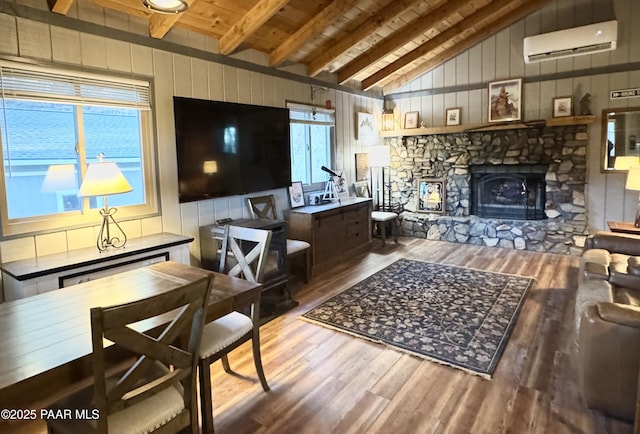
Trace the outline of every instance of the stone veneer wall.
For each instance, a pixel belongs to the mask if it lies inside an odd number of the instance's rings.
[[[568,254],[580,254],[587,234],[585,200],[587,126],[566,126],[562,127],[528,128],[481,132],[476,132],[384,139],[391,148],[390,184],[392,205],[402,205],[402,235],[453,242]],[[470,215],[470,166],[484,164],[548,164],[546,187],[545,220],[510,220],[481,218]],[[415,213],[417,207],[416,192],[418,179],[434,177],[446,179],[446,214]]]

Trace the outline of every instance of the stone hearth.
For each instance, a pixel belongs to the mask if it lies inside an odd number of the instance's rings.
[[[392,205],[404,208],[402,215],[402,235],[454,242],[529,250],[579,254],[587,234],[585,199],[587,126],[573,126],[517,129],[485,132],[476,132],[384,139],[391,148],[390,182]],[[471,166],[488,166],[545,165],[544,220],[520,220],[511,218],[483,218],[471,214]],[[416,185],[420,178],[444,178],[446,182],[446,214],[431,214],[416,212]]]

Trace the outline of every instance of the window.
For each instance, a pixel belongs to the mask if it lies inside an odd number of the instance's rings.
[[[303,185],[313,188],[320,187],[327,179],[327,173],[321,170],[322,165],[333,169],[335,146],[335,111],[300,104],[288,103],[287,106],[290,110],[291,150],[291,163],[292,181],[302,181]]]
[[[103,206],[103,197],[79,198],[77,194],[88,164],[98,161],[98,156],[103,153],[106,161],[115,161],[133,188],[132,192],[109,197],[109,204],[118,207],[118,220],[151,214],[158,211],[154,173],[149,82],[101,76],[94,74],[0,61],[0,138],[3,163],[2,167],[0,212],[2,217],[2,235],[6,236],[97,223],[97,209]]]

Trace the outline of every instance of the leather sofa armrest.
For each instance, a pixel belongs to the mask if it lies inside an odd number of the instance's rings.
[[[640,330],[640,306],[635,306],[616,303],[598,302],[596,305],[598,312],[598,314],[602,320],[615,324],[635,328]]]
[[[599,231],[588,237],[585,243],[585,249],[605,249],[612,253],[621,253],[636,256],[640,256],[640,236],[629,234],[616,233],[603,231]]]
[[[599,302],[589,306],[584,310],[579,332],[578,349],[579,374],[583,397],[588,407],[601,411],[613,417],[633,422],[635,413],[640,355],[640,308],[616,303]]]

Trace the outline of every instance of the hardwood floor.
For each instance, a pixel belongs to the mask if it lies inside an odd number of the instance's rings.
[[[632,433],[631,425],[607,417],[584,407],[578,385],[573,326],[573,311],[579,260],[575,257],[402,238],[399,245],[389,241],[383,250],[376,239],[369,253],[354,257],[331,270],[316,276],[294,295],[301,305],[261,327],[262,361],[272,391],[264,393],[254,369],[250,342],[230,353],[230,362],[237,375],[225,374],[219,362],[212,365],[212,374],[215,430],[217,434],[268,433],[322,434],[327,433],[551,433]],[[299,320],[299,315],[402,257],[535,277],[536,283],[529,293],[503,355],[491,380],[399,352],[386,347]],[[30,432],[43,433],[42,423]]]
[[[262,391],[253,367],[250,346],[245,345],[230,355],[230,361],[238,376],[226,374],[218,363],[212,366],[215,433],[604,433],[631,433],[631,425],[607,417],[584,406],[578,385],[573,326],[573,301],[577,284],[578,258],[574,257],[404,238],[398,246],[391,241],[383,250],[376,239],[371,253],[358,256],[325,273],[316,276],[295,295],[301,306],[261,327],[262,355],[265,372],[272,389],[268,394]],[[535,277],[536,283],[529,294],[492,380],[486,380],[459,370],[404,354],[386,347],[301,321],[296,317],[401,257]]]

